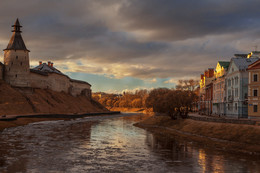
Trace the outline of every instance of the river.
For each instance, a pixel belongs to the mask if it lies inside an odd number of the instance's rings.
[[[241,155],[233,155],[222,151],[218,151],[175,138],[162,135],[156,135],[143,129],[133,126],[134,123],[143,119],[145,115],[139,114],[124,114],[120,115],[96,116],[81,119],[38,122],[23,126],[6,129],[0,133],[0,172],[41,172],[46,173],[51,172],[55,173],[62,172],[114,172],[161,172],[159,173],[170,172],[234,172],[242,173],[251,172],[260,172],[260,162],[253,158]]]

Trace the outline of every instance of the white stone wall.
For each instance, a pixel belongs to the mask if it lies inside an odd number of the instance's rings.
[[[34,73],[31,72],[30,76],[31,80],[31,87],[35,88],[48,89],[59,92],[63,92],[68,93],[74,96],[80,95],[82,94],[88,97],[91,97],[91,92],[90,85],[81,82],[71,81],[69,77],[62,75],[54,73],[49,73],[47,76]]]
[[[4,77],[6,82],[13,86],[22,87],[28,87],[30,86],[29,71],[29,53],[28,51],[20,50],[5,50],[4,53],[4,57],[5,73],[5,77]]]
[[[86,96],[91,97],[91,92],[90,85],[84,83],[73,81],[70,82],[71,87],[70,90],[70,94],[74,96],[80,95],[82,94]]]

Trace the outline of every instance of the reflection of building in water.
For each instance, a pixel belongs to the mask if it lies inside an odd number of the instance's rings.
[[[237,157],[233,158],[236,163],[236,165],[229,164],[225,159],[226,157],[223,155],[212,154],[211,152],[206,152],[205,150],[201,149],[199,149],[198,158],[198,163],[201,167],[202,168],[201,172],[206,173],[211,172],[215,173],[234,172],[252,172],[248,170],[252,168],[253,167],[249,167],[243,166],[245,167],[240,167],[238,158]],[[252,170],[255,169],[254,167]]]
[[[156,151],[156,150],[160,151],[161,150],[168,150],[168,152],[163,152],[161,156],[166,157],[164,158],[169,158],[172,160],[177,161],[184,160],[191,157],[191,149],[187,144],[185,141],[181,141],[177,139],[173,138],[159,136],[155,134],[150,134],[152,133],[147,132],[146,137],[146,142],[149,147]]]
[[[224,161],[222,156],[214,155],[210,155],[205,152],[205,150],[201,149],[199,149],[198,162],[200,166],[201,164],[202,171],[200,171],[204,173],[211,172],[216,173],[220,173],[224,172]]]

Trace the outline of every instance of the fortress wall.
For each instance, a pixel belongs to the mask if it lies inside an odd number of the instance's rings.
[[[30,74],[31,82],[31,87],[35,88],[48,89],[59,92],[63,92],[68,93],[74,96],[83,95],[88,96],[86,97],[91,98],[91,86],[86,83],[83,82],[71,81],[68,77],[54,73],[50,73],[47,75],[41,75],[36,73],[32,73]]]
[[[48,82],[52,83],[51,84],[51,85],[50,89],[54,91],[62,92],[62,91],[66,93],[70,92],[69,91],[70,83],[70,79],[68,77],[54,73],[50,73],[48,77]]]
[[[32,88],[37,88],[46,89],[51,88],[51,83],[48,79],[49,76],[46,76],[35,73],[30,73],[31,85]]]
[[[71,84],[71,88],[70,91],[71,95],[75,96],[80,95],[84,95],[90,98],[91,96],[91,90],[90,88],[91,86],[85,83],[78,82],[74,81],[71,81],[70,84]]]

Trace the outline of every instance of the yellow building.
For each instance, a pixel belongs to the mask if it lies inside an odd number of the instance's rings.
[[[254,63],[248,66],[249,77],[248,86],[248,117],[252,119],[253,118],[260,118],[260,80],[260,60],[259,60]]]

